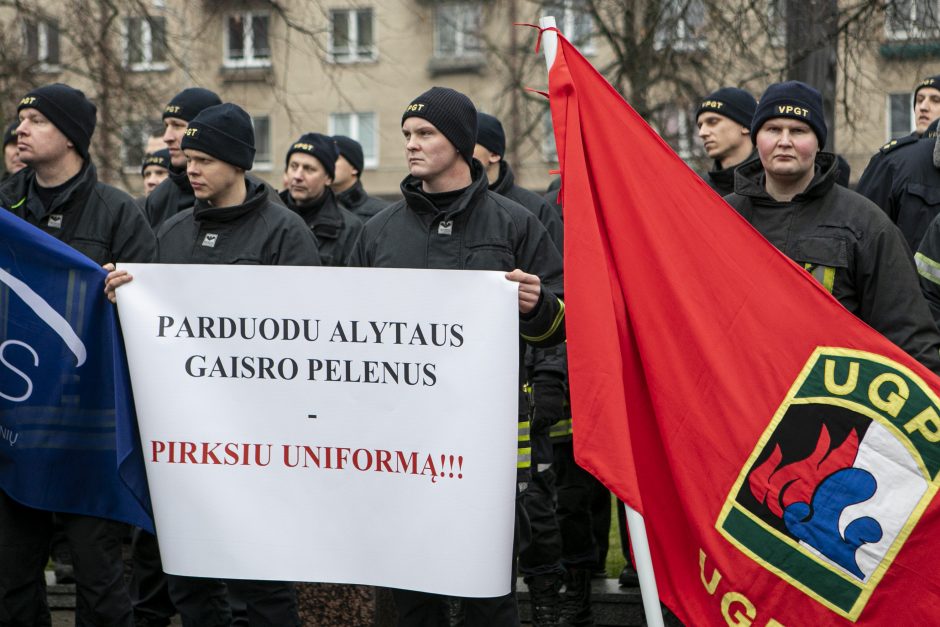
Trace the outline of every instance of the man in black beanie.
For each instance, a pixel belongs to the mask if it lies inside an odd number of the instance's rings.
[[[169,169],[171,166],[170,155],[170,151],[164,148],[145,155],[142,161],[141,174],[144,184],[144,189],[145,195],[149,195],[154,189],[168,177]]]
[[[915,115],[915,133],[921,137],[926,131],[927,127],[935,120],[940,118],[940,75],[936,75],[927,78],[920,82],[915,89],[913,99],[913,104]]]
[[[164,127],[163,140],[170,154],[171,165],[168,178],[147,197],[145,213],[154,229],[167,219],[182,210],[192,206],[195,200],[185,171],[186,159],[180,148],[180,144],[189,122],[200,112],[207,107],[222,104],[218,95],[207,89],[194,87],[185,89],[172,98],[165,107],[162,116]]]
[[[285,173],[288,187],[280,193],[280,198],[288,208],[300,215],[317,238],[322,265],[345,266],[362,227],[362,221],[351,212],[337,204],[333,191],[330,186],[333,181],[337,159],[337,147],[332,137],[316,133],[306,133],[293,143],[287,153]]]
[[[714,163],[705,180],[717,193],[723,196],[733,192],[734,173],[737,166],[755,157],[756,153],[750,140],[750,125],[757,103],[751,94],[739,88],[724,87],[708,95],[701,102],[695,114],[699,137],[709,158],[713,159]]]
[[[361,182],[361,177],[364,167],[364,158],[362,148],[358,141],[346,136],[337,135],[333,137],[339,152],[335,167],[335,172],[331,187],[338,203],[355,214],[361,221],[366,222],[383,208],[387,207],[390,203],[366,193]]]
[[[565,360],[557,347],[541,348],[526,346],[526,378],[535,410],[530,417],[531,481],[521,500],[531,527],[531,542],[519,555],[519,570],[529,590],[532,624],[536,627],[556,624],[561,604],[559,593],[565,573],[562,563],[561,535],[555,515],[555,489],[552,452],[548,429],[563,416]],[[490,190],[520,204],[534,214],[548,231],[560,254],[563,249],[563,231],[560,214],[540,196],[515,184],[513,169],[505,159],[506,139],[502,124],[495,116],[477,112],[477,141],[473,155],[485,168]],[[590,587],[590,570],[578,581],[569,580],[569,589],[574,590],[581,582]]]
[[[506,278],[519,284],[519,316],[520,344],[551,345],[564,340],[561,258],[547,231],[533,214],[520,205],[488,190],[488,182],[482,165],[472,157],[477,135],[477,111],[468,97],[452,89],[433,87],[406,106],[401,122],[410,174],[401,183],[403,199],[380,212],[363,227],[350,266],[504,271]],[[448,609],[446,597],[417,591],[393,590],[401,626],[446,624]],[[518,609],[513,592],[500,597],[461,599],[466,626],[497,627],[519,625]],[[527,402],[521,391],[524,350],[520,350],[520,426],[519,493],[525,489],[529,464]],[[514,587],[513,565],[507,562],[506,583]],[[520,505],[517,497],[517,531],[525,535],[519,515]]]
[[[21,159],[27,166],[0,184],[0,204],[16,215],[81,252],[99,264],[111,262],[150,262],[155,252],[155,237],[135,202],[128,194],[98,181],[88,151],[96,123],[96,108],[82,92],[64,84],[51,84],[33,90],[18,102],[17,146]],[[76,586],[76,624],[133,626],[131,603],[124,579],[121,549],[125,527],[124,523],[68,513],[56,513],[73,557]],[[48,560],[54,513],[32,509],[14,501],[0,490],[0,624],[31,625],[49,624],[43,571]]]
[[[316,240],[304,221],[280,203],[271,201],[265,186],[248,179],[244,172],[252,167],[255,152],[253,127],[249,115],[237,105],[225,103],[206,108],[190,120],[180,147],[187,160],[187,172],[196,200],[193,206],[176,214],[163,223],[158,232],[158,263],[205,264],[320,265]],[[284,582],[212,579],[167,575],[169,595],[180,614],[185,627],[227,627],[232,619],[226,587],[246,602],[249,615],[259,617],[265,625],[299,626],[295,593],[292,584]],[[127,271],[111,269],[106,281],[106,291],[113,303],[116,299],[115,290],[132,279]]]
[[[17,135],[16,130],[19,125],[19,120],[15,120],[8,125],[4,133],[3,141],[4,157],[4,169],[3,180],[5,180],[26,166],[20,159],[17,147]]]
[[[481,162],[485,168],[490,190],[520,204],[535,214],[548,231],[560,253],[563,249],[563,228],[559,214],[539,195],[516,184],[514,173],[508,162],[504,159],[506,148],[506,138],[501,122],[494,116],[479,111],[477,123],[478,128],[476,144],[474,148],[474,158]]]
[[[940,336],[920,290],[912,256],[900,231],[876,205],[862,196],[836,184],[837,164],[834,154],[819,151],[825,144],[827,133],[821,93],[797,80],[771,85],[760,99],[750,130],[760,158],[738,168],[734,193],[724,198],[766,238],[810,274],[847,309],[936,373],[940,373]]]

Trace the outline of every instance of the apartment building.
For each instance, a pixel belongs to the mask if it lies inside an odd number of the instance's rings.
[[[509,157],[523,186],[545,188],[556,165],[546,100],[523,87],[546,89],[544,61],[533,51],[538,32],[512,23],[535,23],[541,14],[554,14],[561,28],[630,99],[644,79],[671,63],[669,79],[641,87],[648,120],[693,168],[706,169],[692,116],[699,97],[722,85],[740,85],[759,95],[766,84],[785,78],[786,10],[806,6],[792,0],[722,3],[711,0],[612,0],[598,17],[583,0],[465,0],[461,1],[407,0],[196,0],[63,0],[57,3],[1,9],[0,15],[21,38],[17,59],[0,53],[0,66],[8,65],[7,90],[54,81],[68,82],[84,89],[99,105],[99,126],[92,149],[106,177],[137,192],[140,160],[150,129],[159,126],[163,104],[177,91],[191,85],[205,86],[247,109],[255,123],[257,152],[254,173],[280,188],[285,151],[292,140],[307,131],[350,135],[362,143],[365,155],[364,183],[371,193],[394,197],[406,172],[399,121],[405,104],[432,85],[448,86],[467,93],[481,109],[501,117],[509,137]],[[909,133],[913,127],[911,89],[922,77],[940,73],[940,30],[930,25],[939,0],[898,2],[890,11],[874,8],[863,24],[839,32],[835,149],[849,160],[856,181],[871,154],[887,139]],[[618,26],[627,31],[635,26],[648,68],[643,76],[618,70],[631,63],[613,38]],[[654,26],[646,13],[631,25],[618,24],[617,8],[654,5]],[[847,17],[865,2],[839,2]],[[728,25],[739,30],[741,43],[729,41]],[[2,108],[6,118],[13,115],[14,101]],[[738,3],[750,13],[733,13]]]

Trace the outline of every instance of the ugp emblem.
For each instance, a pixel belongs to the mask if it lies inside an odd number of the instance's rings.
[[[855,621],[868,600],[937,491],[936,479],[940,470],[940,401],[919,377],[901,365],[879,355],[846,349],[817,347],[771,421],[735,482],[716,524],[718,531],[746,555],[838,614]]]

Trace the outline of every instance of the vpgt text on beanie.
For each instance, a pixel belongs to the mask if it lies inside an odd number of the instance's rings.
[[[191,120],[181,142],[181,150],[191,149],[199,150],[220,160],[245,170],[251,170],[255,153],[253,126],[249,115],[237,105],[230,103],[224,103],[206,108]]]
[[[207,89],[195,87],[185,89],[174,96],[165,108],[162,116],[163,120],[170,117],[181,119],[188,122],[195,118],[203,109],[223,103],[217,94]]]
[[[770,85],[761,97],[751,124],[751,140],[755,145],[757,133],[767,120],[775,118],[787,118],[800,120],[808,124],[817,137],[820,150],[824,149],[827,137],[827,128],[824,116],[822,95],[818,90],[800,81],[790,81]]]
[[[724,116],[749,129],[758,103],[750,93],[742,89],[731,87],[724,87],[704,97],[695,113],[696,121],[700,114],[707,111],[717,113]]]
[[[74,146],[83,159],[87,159],[90,142],[96,126],[96,106],[85,97],[83,92],[65,84],[56,83],[40,87],[30,92],[20,100],[17,111],[29,108],[36,109],[59,129]]]
[[[298,152],[311,155],[321,163],[328,176],[332,179],[335,175],[335,162],[339,155],[336,145],[332,137],[317,133],[306,133],[293,143],[287,153],[285,160],[285,166],[289,164],[291,155]]]
[[[430,122],[452,143],[467,163],[471,163],[477,135],[477,121],[476,108],[467,96],[453,89],[435,86],[414,99],[406,108],[401,120],[403,125],[406,119],[412,117],[420,117]]]

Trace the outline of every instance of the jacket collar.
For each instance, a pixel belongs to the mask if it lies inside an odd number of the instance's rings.
[[[50,214],[59,213],[64,209],[77,205],[76,200],[80,197],[86,197],[97,182],[96,169],[90,160],[86,160],[83,165],[73,184],[56,197],[51,207],[45,208],[39,200],[36,190],[37,183],[35,172],[32,168],[24,169],[29,199],[28,207],[38,220]]]
[[[171,165],[169,172],[168,177],[179,189],[184,194],[193,195],[193,191],[186,172],[185,168],[178,170]]]
[[[336,239],[341,232],[344,222],[341,210],[337,203],[333,192],[328,186],[317,202],[303,207],[296,205],[290,195],[288,190],[283,190],[278,194],[287,207],[299,215],[311,228],[319,239]]]
[[[514,178],[514,174],[510,166],[504,159],[499,162],[499,174],[497,180],[492,184],[488,186],[490,190],[498,194],[505,196],[515,186]]]
[[[362,204],[367,200],[368,196],[358,177],[353,186],[340,193],[334,193],[336,200],[347,207],[357,207]]]
[[[738,166],[735,172],[735,193],[752,199],[753,202],[760,204],[771,204],[778,203],[765,190],[765,174],[762,163],[758,158]],[[815,174],[807,188],[802,192],[796,195],[791,202],[804,202],[822,196],[829,191],[836,182],[838,166],[835,155],[827,152],[820,152],[816,154],[815,165]]]
[[[193,209],[195,219],[200,222],[217,222],[222,223],[234,221],[252,211],[259,209],[267,200],[267,191],[263,185],[246,178],[245,182],[246,188],[246,200],[240,205],[225,207],[215,207],[202,200],[196,199]]]
[[[463,192],[458,200],[451,207],[444,218],[452,218],[469,211],[479,199],[488,192],[488,181],[481,163],[474,159],[471,165],[471,183]],[[421,180],[409,174],[402,182],[400,186],[401,192],[409,208],[420,214],[429,214],[435,217],[439,212],[423,192]]]

